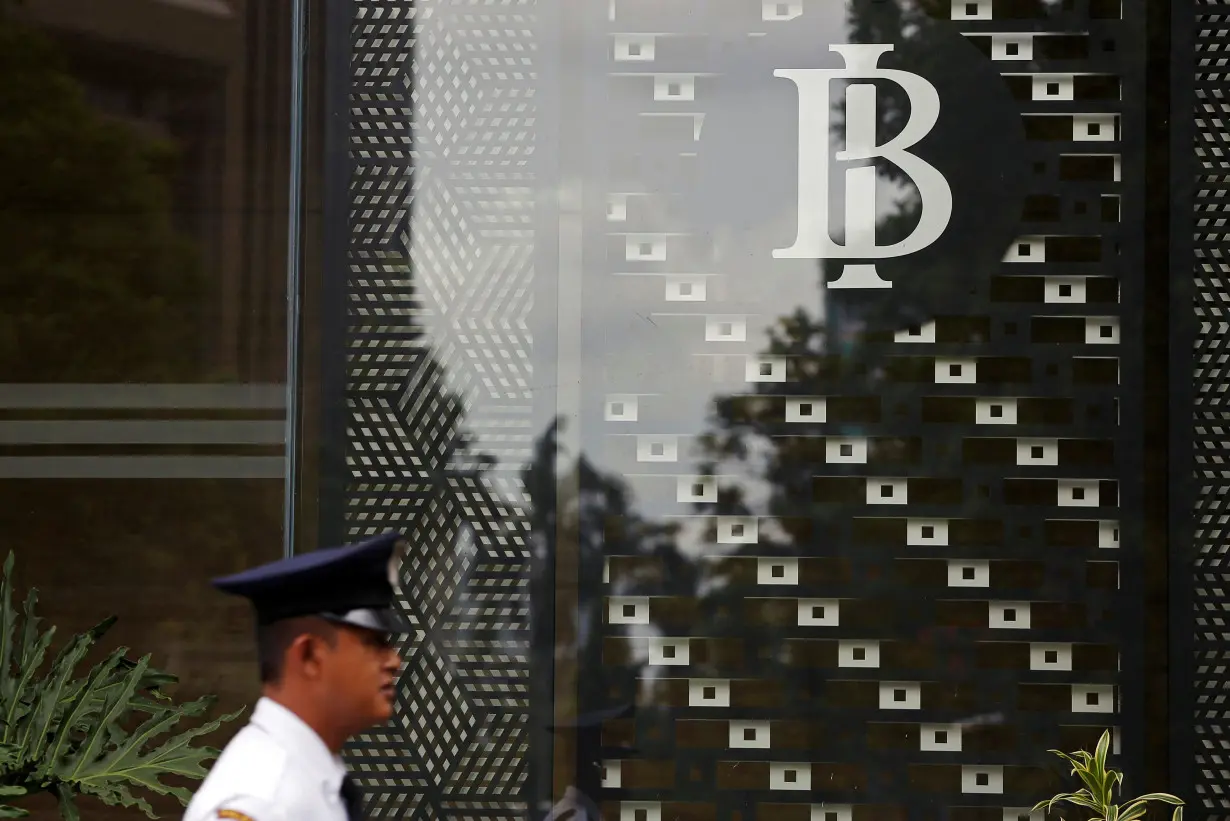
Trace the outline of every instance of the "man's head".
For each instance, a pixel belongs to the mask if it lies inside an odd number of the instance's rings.
[[[396,575],[395,550],[402,543],[399,534],[389,533],[359,544],[314,551],[214,580],[217,589],[250,599],[256,612],[261,676],[266,693],[292,709],[335,744],[391,717],[394,681],[400,665],[393,638],[409,628],[395,607]]]
[[[316,714],[317,721],[329,724],[337,734],[345,738],[387,721],[391,715],[400,660],[391,635],[317,617],[296,617],[258,627],[257,644],[262,684],[267,694],[282,702]]]

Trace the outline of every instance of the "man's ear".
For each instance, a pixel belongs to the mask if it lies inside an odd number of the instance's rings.
[[[320,677],[322,668],[323,656],[327,648],[323,637],[311,632],[305,632],[300,634],[293,640],[288,649],[288,665],[294,668],[304,677],[310,680],[314,680]]]

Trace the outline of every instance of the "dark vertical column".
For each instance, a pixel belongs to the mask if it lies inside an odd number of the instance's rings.
[[[1194,564],[1194,506],[1198,486],[1193,469],[1194,406],[1196,383],[1193,374],[1197,322],[1194,302],[1197,266],[1194,258],[1193,213],[1196,172],[1194,148],[1194,2],[1163,3],[1155,16],[1168,15],[1170,58],[1164,89],[1152,83],[1149,94],[1164,93],[1167,110],[1153,112],[1154,118],[1164,116],[1168,127],[1169,243],[1167,311],[1169,340],[1168,419],[1168,461],[1166,475],[1169,502],[1168,601],[1168,685],[1163,703],[1149,713],[1154,745],[1167,753],[1167,789],[1195,802],[1195,712],[1193,680]],[[1189,817],[1200,818],[1206,814],[1198,804],[1189,808]]]
[[[348,472],[347,459],[347,289],[348,251],[350,239],[349,188],[353,169],[349,149],[348,101],[352,80],[350,68],[351,30],[354,13],[352,0],[327,0],[325,18],[325,166],[323,215],[324,219],[323,271],[319,291],[319,382],[318,545],[341,544],[345,539],[345,499]]]

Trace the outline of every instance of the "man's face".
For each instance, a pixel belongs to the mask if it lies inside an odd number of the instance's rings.
[[[352,723],[356,733],[385,722],[392,716],[396,678],[400,665],[400,659],[390,636],[379,632],[346,625],[336,625],[336,643],[329,653],[325,669],[331,701],[347,711],[347,723]]]

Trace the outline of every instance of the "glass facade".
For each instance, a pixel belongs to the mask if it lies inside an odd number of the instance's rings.
[[[119,614],[113,637],[182,677],[181,694],[219,693],[224,710],[251,702],[258,688],[247,611],[210,590],[210,576],[396,528],[407,534],[402,603],[412,622],[395,719],[350,745],[372,819],[617,819],[621,821],[1045,821],[1033,803],[1074,785],[1049,749],[1091,748],[1106,729],[1129,792],[1175,791],[1201,819],[1224,815],[1222,511],[1221,371],[1224,160],[1221,4],[1131,0],[107,0],[4,1],[0,133],[6,259],[0,333],[0,519],[18,557],[18,583],[40,587],[46,616],[69,632]]]
[[[251,629],[245,608],[213,593],[206,579],[282,555],[284,450],[286,407],[286,306],[291,37],[289,4],[214,0],[34,0],[0,4],[0,201],[0,236],[5,250],[0,280],[0,518],[6,549],[15,553],[18,590],[38,588],[41,615],[59,628],[59,642],[113,615],[120,617],[101,644],[127,647],[180,676],[179,697],[218,694],[222,712],[250,703],[257,692]],[[139,812],[82,799],[86,817],[141,817]],[[39,818],[57,817],[55,797],[39,796],[26,803]],[[164,817],[183,812],[175,799],[154,797],[153,806]]]

